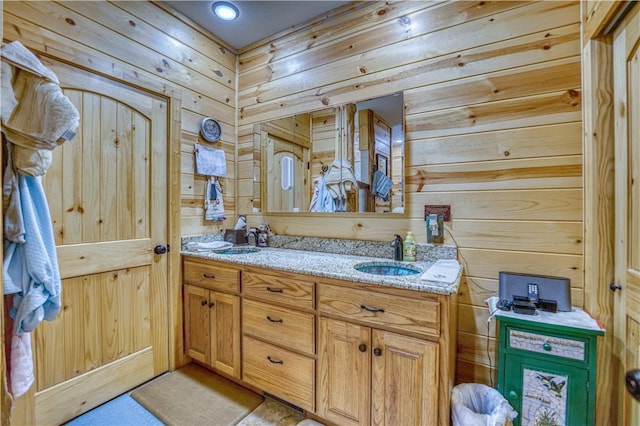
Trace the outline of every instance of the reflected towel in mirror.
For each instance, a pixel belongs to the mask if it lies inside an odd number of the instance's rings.
[[[374,172],[373,177],[372,191],[373,195],[381,198],[385,201],[389,201],[389,197],[391,189],[393,183],[391,179],[382,172],[378,170]]]
[[[309,212],[335,212],[335,204],[334,200],[331,195],[327,189],[325,182],[325,174],[319,176],[314,179],[314,192],[310,204]]]
[[[334,201],[335,205],[335,210],[333,211],[343,212],[347,210],[347,193],[358,190],[357,181],[351,168],[351,164],[345,160],[340,160],[336,159],[332,164],[324,180],[327,189]]]

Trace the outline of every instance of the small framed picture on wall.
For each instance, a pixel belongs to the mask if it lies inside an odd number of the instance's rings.
[[[388,176],[388,159],[385,155],[381,154],[376,154],[376,170],[381,172]]]

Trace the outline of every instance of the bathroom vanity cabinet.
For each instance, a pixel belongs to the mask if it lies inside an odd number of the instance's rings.
[[[283,399],[331,423],[344,425],[449,424],[449,397],[454,378],[456,314],[456,296],[389,287],[383,285],[323,277],[214,260],[195,260],[185,255],[183,265],[185,288],[185,314],[188,354],[196,360],[222,372],[227,372],[214,363],[204,362],[193,337],[202,335],[198,327],[209,323],[209,330],[218,328],[210,321],[200,320],[202,308],[205,297],[191,288],[199,285],[193,281],[204,274],[220,276],[226,270],[239,281],[236,290],[227,289],[223,293],[241,299],[241,327],[232,327],[234,336],[242,336],[241,378],[243,382]],[[226,341],[234,341],[227,332]]]
[[[190,357],[205,365],[209,366],[232,377],[240,378],[241,364],[240,339],[240,270],[226,266],[222,267],[214,265],[207,261],[189,259],[183,261],[185,351]]]

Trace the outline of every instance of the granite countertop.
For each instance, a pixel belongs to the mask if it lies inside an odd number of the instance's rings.
[[[435,263],[436,259],[431,256],[425,255],[421,259],[429,259],[415,262],[395,262],[391,259],[372,256],[360,256],[337,253],[320,252],[300,249],[300,244],[294,245],[296,249],[287,248],[261,247],[257,252],[242,254],[227,254],[210,251],[192,251],[185,248],[184,239],[181,255],[197,258],[220,261],[247,266],[266,268],[321,277],[345,280],[362,283],[379,285],[445,295],[455,294],[458,290],[461,272],[453,283],[421,280],[421,274]],[[381,262],[408,266],[419,269],[422,273],[406,276],[384,276],[357,271],[353,266],[368,262]],[[449,249],[442,257],[451,258]]]

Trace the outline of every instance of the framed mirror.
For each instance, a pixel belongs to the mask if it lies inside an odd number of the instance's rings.
[[[259,185],[254,185],[254,198],[260,199],[264,213],[404,213],[404,169],[405,163],[404,110],[402,92],[386,96],[327,108],[254,125],[254,152],[260,152],[260,159],[254,159],[254,175],[259,174]]]

